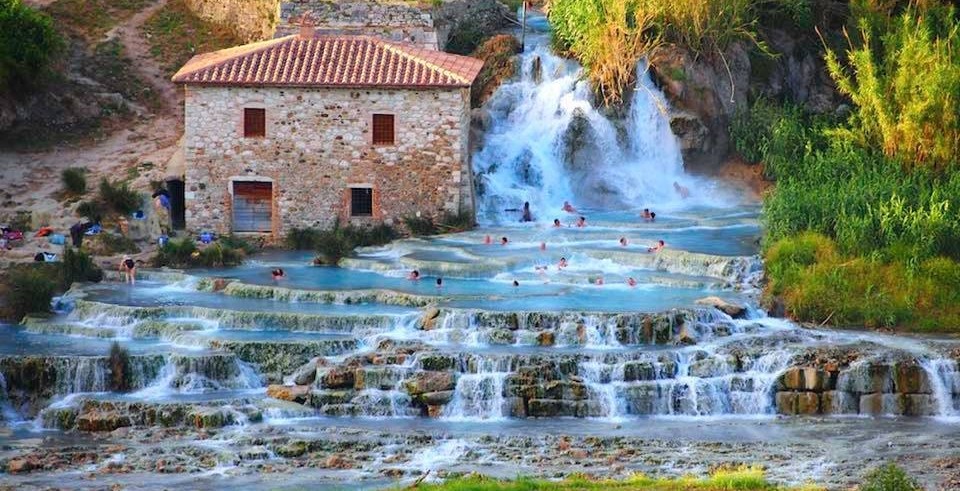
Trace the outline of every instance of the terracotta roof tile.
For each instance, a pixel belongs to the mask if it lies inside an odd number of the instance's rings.
[[[334,87],[389,87],[404,88],[469,87],[483,66],[482,60],[421,48],[410,44],[395,42],[368,36],[340,35],[319,35],[312,37],[294,35],[195,56],[172,77],[173,82],[196,85]]]

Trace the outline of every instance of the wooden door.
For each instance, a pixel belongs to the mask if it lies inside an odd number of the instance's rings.
[[[233,232],[271,232],[273,208],[272,196],[272,183],[268,182],[246,181],[234,181],[233,186]]]

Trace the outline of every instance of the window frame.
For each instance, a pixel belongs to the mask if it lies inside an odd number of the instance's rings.
[[[374,190],[372,186],[349,186],[350,198],[348,214],[350,218],[373,218],[375,209],[374,202]],[[369,213],[361,214],[355,213],[355,193],[362,190],[368,192],[369,204]]]
[[[241,131],[243,138],[265,138],[266,136],[267,123],[266,119],[266,111],[265,107],[248,106],[244,107],[242,112]],[[261,121],[260,134],[248,133],[248,115],[254,112],[257,112],[262,116]]]
[[[383,113],[371,113],[370,124],[371,144],[375,146],[392,146],[396,145],[396,123],[397,119],[394,113],[381,112]],[[389,133],[390,137],[389,141],[378,141],[377,120],[381,117],[388,117],[390,121]]]

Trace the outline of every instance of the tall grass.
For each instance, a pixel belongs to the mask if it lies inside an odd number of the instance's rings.
[[[920,2],[892,19],[868,13],[858,18],[859,40],[848,39],[850,46],[845,54],[846,64],[833,49],[827,49],[826,56],[827,67],[839,90],[850,97],[857,108],[850,125],[836,130],[840,136],[858,141],[863,145],[881,148],[885,156],[898,159],[907,166],[921,166],[942,170],[957,160],[960,153],[960,20],[954,7],[936,2]]]

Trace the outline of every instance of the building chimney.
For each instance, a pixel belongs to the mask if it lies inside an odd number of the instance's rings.
[[[315,21],[313,18],[312,13],[308,12],[302,16],[300,20],[300,24],[299,37],[305,39],[310,39],[314,37],[316,32],[315,25]]]

